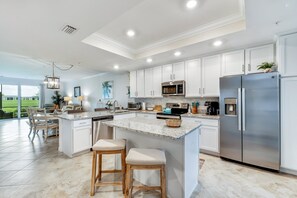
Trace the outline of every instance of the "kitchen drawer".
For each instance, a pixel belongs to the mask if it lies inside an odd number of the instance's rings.
[[[218,120],[208,119],[194,118],[184,117],[181,119],[188,121],[193,121],[199,123],[200,123],[204,126],[212,126],[217,127],[219,126],[219,122]]]
[[[204,119],[199,119],[202,123],[202,125],[207,126],[213,126],[218,127],[219,125],[219,124],[218,120]]]
[[[91,126],[92,124],[92,123],[91,119],[85,119],[81,120],[73,121],[73,126],[74,128],[79,127]]]
[[[156,114],[144,113],[137,113],[137,117],[150,118],[155,119],[156,118]]]

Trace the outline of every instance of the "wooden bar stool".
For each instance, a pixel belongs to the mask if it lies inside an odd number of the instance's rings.
[[[101,139],[95,143],[92,148],[93,150],[92,172],[91,181],[91,191],[89,195],[94,196],[96,188],[97,187],[102,186],[106,186],[110,185],[115,186],[121,185],[122,187],[123,195],[125,192],[125,170],[126,166],[125,162],[126,152],[126,141],[122,139],[117,140],[107,139]],[[121,154],[121,170],[102,170],[102,155],[105,154]],[[119,173],[117,172],[122,172],[122,181],[108,182],[103,182],[101,181],[102,175],[102,173]],[[96,168],[97,164],[98,163],[98,169]],[[98,162],[97,160],[97,155],[98,157]]]
[[[132,197],[132,193],[133,189],[134,188],[142,190],[160,190],[161,192],[161,196],[162,198],[166,198],[167,194],[166,193],[166,178],[165,169],[166,161],[165,152],[160,150],[154,149],[153,149],[131,148],[126,158],[126,188],[125,197]],[[133,186],[133,170],[160,170],[160,186]]]

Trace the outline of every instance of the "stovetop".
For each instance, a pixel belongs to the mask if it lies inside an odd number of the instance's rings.
[[[181,116],[179,115],[183,114],[188,113],[189,104],[187,103],[166,103],[166,108],[170,108],[171,112],[172,113],[168,113],[160,112],[162,113],[157,113],[156,118],[159,119],[168,119],[172,118],[177,119],[181,119]]]

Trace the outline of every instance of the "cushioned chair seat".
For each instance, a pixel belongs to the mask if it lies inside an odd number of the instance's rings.
[[[98,150],[96,151],[104,150],[102,151],[107,150],[120,150],[125,148],[125,140],[121,139],[117,140],[107,139],[101,139],[95,143],[92,148],[94,149],[92,150]]]
[[[154,149],[149,149],[135,148],[131,148],[126,158],[126,162],[127,164],[136,165],[155,165],[166,164],[166,161],[165,152],[160,150]]]

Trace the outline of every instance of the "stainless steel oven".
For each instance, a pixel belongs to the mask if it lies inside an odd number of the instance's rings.
[[[166,82],[162,83],[162,95],[164,96],[168,96],[172,95],[176,96],[181,95],[179,96],[185,95],[185,81],[174,81],[170,82]]]

